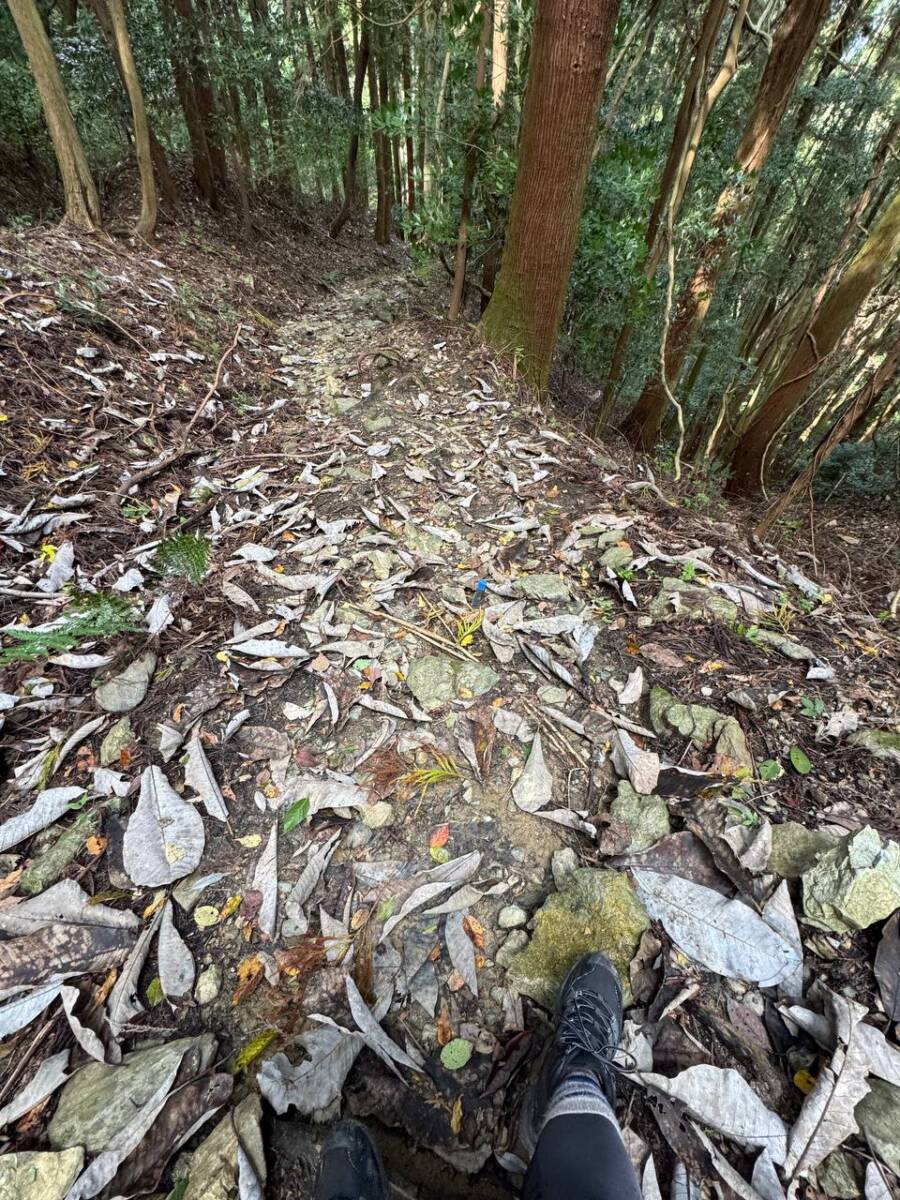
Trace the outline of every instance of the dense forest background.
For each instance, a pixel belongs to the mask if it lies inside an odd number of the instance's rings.
[[[0,13],[0,220],[9,225],[59,218],[89,230],[108,222],[111,198],[127,186],[133,194],[134,233],[149,242],[159,221],[190,224],[193,203],[237,210],[247,240],[264,235],[254,208],[261,194],[301,220],[313,205],[327,205],[334,239],[350,218],[369,220],[376,243],[404,239],[417,269],[447,277],[450,317],[483,315],[483,332],[532,383],[569,406],[595,437],[619,432],[677,478],[689,469],[698,503],[721,491],[754,496],[775,482],[783,493],[761,518],[762,533],[816,479],[820,494],[889,500],[900,492],[900,327],[898,323],[900,8],[884,0],[625,0],[623,4],[556,0],[494,0],[493,6],[422,0],[135,0],[9,0]]]

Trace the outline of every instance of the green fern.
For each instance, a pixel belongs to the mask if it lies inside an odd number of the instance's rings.
[[[207,539],[199,535],[180,533],[162,542],[153,559],[153,567],[162,574],[185,577],[194,583],[199,583],[205,575],[209,559],[211,545]]]
[[[134,610],[126,599],[116,593],[77,593],[55,628],[34,630],[23,627],[9,628],[3,632],[3,637],[12,643],[0,650],[0,665],[46,659],[52,655],[71,651],[85,641],[106,638],[136,629]]]

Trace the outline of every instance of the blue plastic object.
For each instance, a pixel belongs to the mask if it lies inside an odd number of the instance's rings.
[[[487,589],[487,581],[481,579],[476,583],[474,596],[472,600],[472,607],[477,608],[481,606],[485,597]]]

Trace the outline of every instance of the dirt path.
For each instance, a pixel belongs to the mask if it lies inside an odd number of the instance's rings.
[[[791,566],[676,508],[575,433],[527,409],[515,384],[461,331],[421,316],[426,294],[413,279],[384,272],[334,286],[289,322],[268,320],[239,340],[216,406],[201,413],[192,454],[140,482],[113,511],[90,475],[95,442],[67,482],[40,495],[34,513],[85,514],[83,523],[6,521],[16,562],[3,581],[13,620],[72,619],[68,587],[109,590],[131,606],[131,633],[100,626],[42,657],[8,664],[6,818],[29,809],[40,789],[72,787],[60,810],[9,841],[0,929],[21,942],[22,866],[43,860],[72,821],[83,821],[68,859],[37,888],[72,879],[106,908],[57,893],[56,940],[6,944],[5,988],[39,985],[63,969],[81,989],[70,1002],[101,1042],[79,1035],[58,1004],[8,1031],[7,1073],[20,1046],[31,1056],[3,1097],[8,1102],[43,1057],[68,1048],[77,1062],[157,1042],[173,1071],[166,1124],[149,1115],[143,1154],[152,1186],[191,1120],[228,1104],[261,1175],[258,1124],[264,1110],[271,1196],[303,1195],[308,1122],[348,1111],[391,1128],[390,1145],[422,1144],[463,1174],[484,1168],[482,1195],[504,1188],[521,1165],[516,1109],[547,1028],[542,1013],[570,960],[587,947],[607,950],[630,984],[629,1047],[640,1068],[672,1075],[700,1062],[738,1067],[771,1109],[790,1122],[803,1102],[769,1021],[777,1000],[799,1002],[797,967],[805,952],[819,980],[874,1005],[871,935],[811,926],[795,879],[864,824],[896,834],[896,695],[890,636]],[[111,1130],[85,1132],[88,1110],[145,1103],[148,1072],[94,1064],[53,1099],[9,1147],[100,1150]],[[694,905],[737,894],[755,936],[789,961],[794,983],[743,962],[727,969],[683,929],[654,888],[687,879]],[[707,1172],[699,1142],[656,1125],[637,1085],[626,1092],[636,1159],[653,1147],[661,1173],[673,1152]],[[199,1150],[186,1196],[204,1196],[212,1175],[237,1168],[234,1143],[214,1168]],[[85,938],[84,912],[134,912],[134,923]],[[393,1156],[411,1186],[435,1184],[433,1161]],[[116,436],[132,448],[166,411],[164,400],[148,426],[122,423]],[[158,941],[133,938],[161,921]],[[448,1173],[442,1190],[468,1187]]]

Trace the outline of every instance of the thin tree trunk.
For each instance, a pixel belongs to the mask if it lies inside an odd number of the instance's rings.
[[[377,195],[374,237],[376,244],[383,245],[388,244],[390,237],[390,211],[387,178],[388,163],[386,149],[386,135],[380,130],[374,130],[373,135]],[[370,113],[374,115],[380,109],[380,99],[378,81],[378,67],[375,50],[376,42],[376,33],[373,29],[371,36],[370,54],[368,67],[369,101]],[[379,43],[376,50],[379,54],[381,48]]]
[[[483,0],[482,7],[482,25],[476,55],[474,86],[475,100],[475,117],[466,137],[459,225],[449,308],[449,319],[454,320],[459,317],[462,306],[469,246],[468,238],[473,186],[478,162],[481,95],[485,86],[487,48],[491,41],[492,27],[492,12],[489,4]]]
[[[202,52],[200,34],[200,20],[192,0],[174,0],[174,4],[184,30],[189,56],[189,72],[193,96],[193,102],[202,124],[210,169],[216,184],[224,186],[228,182],[224,151],[219,136],[216,97]]]
[[[71,112],[63,83],[49,39],[34,0],[9,0],[9,8],[21,38],[41,101],[63,185],[65,220],[74,226],[87,230],[97,230],[101,222],[99,200],[81,140]]]
[[[493,13],[491,68],[491,77],[492,97],[495,114],[501,110],[507,85],[507,69],[509,34],[509,0],[494,0]]]
[[[409,214],[414,215],[416,208],[415,179],[415,156],[411,125],[413,114],[413,104],[410,51],[408,31],[404,25],[402,32],[402,81],[407,127],[405,142],[407,179],[406,184],[406,201]]]
[[[749,0],[741,0],[733,20],[720,68],[708,89],[704,86],[718,34],[727,8],[727,0],[710,0],[700,28],[692,63],[677,116],[668,156],[661,175],[659,191],[645,231],[646,256],[641,273],[627,304],[627,311],[633,310],[639,289],[655,277],[661,259],[663,244],[660,235],[660,221],[674,191],[672,220],[676,221],[694,164],[707,119],[716,102],[737,71],[738,51]],[[617,388],[634,331],[634,322],[629,318],[622,327],[614,348],[593,429],[595,438],[602,433],[615,405]]]
[[[900,247],[900,192],[898,192],[822,305],[815,321],[804,333],[774,386],[760,407],[741,440],[731,463],[732,474],[728,489],[731,494],[748,494],[760,490],[766,456],[771,442],[805,396],[812,376],[820,364],[837,345],[866,298],[879,283],[892,265]]]
[[[596,160],[602,153],[610,130],[613,124],[620,105],[631,79],[644,57],[651,48],[657,32],[659,15],[662,7],[662,0],[653,0],[644,21],[644,34],[640,46],[631,61],[625,73],[617,84],[609,103],[603,124],[594,144],[592,159]]]
[[[337,237],[351,215],[356,191],[356,175],[361,129],[363,119],[362,104],[362,94],[369,62],[370,48],[369,23],[364,10],[362,17],[362,27],[355,69],[353,96],[354,124],[350,137],[344,174],[344,201],[340,211],[330,227],[329,235],[333,240]]]
[[[787,510],[798,497],[807,490],[834,449],[844,440],[855,424],[863,418],[874,407],[883,391],[888,387],[895,376],[900,362],[900,338],[896,338],[882,363],[874,372],[869,380],[856,394],[845,411],[835,422],[830,430],[822,439],[807,464],[785,491],[766,511],[755,529],[757,538],[764,539],[773,525]]]
[[[523,106],[517,178],[512,195],[506,240],[497,284],[481,324],[487,341],[499,349],[515,353],[528,382],[541,394],[546,391],[573,258],[598,111],[618,8],[618,0],[538,0],[530,52],[529,75]]]
[[[666,345],[664,372],[669,388],[674,389],[686,355],[704,321],[732,249],[731,231],[748,206],[761,170],[769,154],[788,103],[828,7],[828,0],[793,0],[783,11],[745,130],[736,154],[730,179],[718,197],[712,220],[714,235],[698,250],[698,264],[679,296]],[[655,444],[668,400],[666,387],[660,373],[648,378],[641,396],[625,422],[624,431],[635,445],[648,450]]]
[[[137,236],[147,241],[152,240],[156,228],[158,213],[150,135],[142,92],[132,52],[122,0],[105,0],[108,7],[116,49],[116,59],[121,71],[131,107],[141,192],[141,209],[134,231]],[[97,0],[101,5],[104,0]]]

